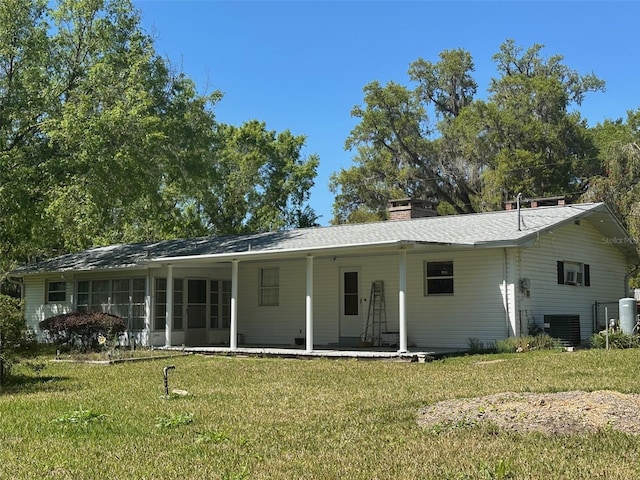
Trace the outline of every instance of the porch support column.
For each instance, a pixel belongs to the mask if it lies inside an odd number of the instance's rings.
[[[238,260],[232,260],[232,269],[231,292],[230,333],[230,339],[229,344],[231,352],[237,350],[237,309],[238,287]]]
[[[173,270],[173,266],[169,264],[167,268],[166,289],[166,308],[165,331],[165,346],[167,347],[171,346],[172,331],[173,321],[173,295],[174,291]]]
[[[407,352],[407,328],[406,305],[406,250],[401,249],[399,253],[399,333],[399,353],[403,353]]]
[[[314,257],[310,255],[307,256],[306,269],[306,351],[309,352],[313,351],[313,347],[314,343],[313,338],[313,275]]]

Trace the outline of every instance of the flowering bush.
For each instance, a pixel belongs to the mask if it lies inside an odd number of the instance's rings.
[[[110,338],[117,337],[125,331],[125,324],[122,318],[111,314],[99,312],[74,312],[47,318],[39,323],[40,328],[45,332],[52,341],[60,345],[79,346],[85,352],[99,347],[99,338]]]

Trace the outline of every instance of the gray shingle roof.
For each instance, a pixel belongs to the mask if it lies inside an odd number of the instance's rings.
[[[521,209],[521,227],[518,231],[517,218],[518,213],[514,210],[462,215],[431,217],[420,219],[297,229],[287,231],[256,234],[164,241],[152,243],[117,245],[93,249],[59,257],[15,270],[11,275],[18,276],[27,274],[76,270],[81,271],[139,267],[160,260],[193,258],[200,257],[227,259],[235,255],[249,256],[256,255],[282,255],[294,252],[316,252],[348,247],[358,248],[413,243],[476,247],[516,246],[556,226],[582,218],[591,218],[597,227],[627,235],[604,204],[587,203],[564,206]]]

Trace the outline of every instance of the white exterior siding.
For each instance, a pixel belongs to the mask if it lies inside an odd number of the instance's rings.
[[[409,346],[467,348],[471,337],[478,340],[488,346],[498,339],[508,337],[507,319],[501,287],[503,283],[505,268],[504,253],[503,249],[491,249],[423,255],[412,255],[408,257],[407,291],[408,315],[408,334]],[[424,295],[424,261],[445,261],[452,260],[454,267],[454,295]]]
[[[506,264],[503,249],[491,249],[438,254],[408,254],[407,283],[407,309],[409,346],[420,347],[438,346],[457,348],[467,348],[470,338],[476,338],[488,345],[513,333],[509,327],[515,318],[514,279],[507,279],[511,319],[508,323],[503,294]],[[360,273],[360,310],[361,332],[365,330],[372,282],[380,280],[384,281],[387,332],[399,332],[399,254],[391,253],[382,256],[336,259],[319,258],[314,261],[314,339],[316,345],[327,345],[339,342],[340,268],[345,267],[357,268]],[[276,307],[258,307],[257,290],[258,274],[261,264],[240,264],[240,284],[244,287],[255,285],[250,289],[243,288],[239,302],[238,331],[244,334],[247,343],[292,344],[295,336],[304,336],[305,328],[304,300],[306,291],[305,262],[301,260],[278,263],[280,270],[280,305]],[[424,261],[454,260],[454,295],[424,295]]]
[[[474,248],[457,240],[466,231],[451,227],[454,242],[434,241],[374,244],[357,247],[341,245],[339,236],[313,260],[313,303],[314,345],[328,346],[354,341],[365,332],[372,282],[384,281],[386,332],[399,332],[400,244],[406,249],[406,293],[407,347],[414,349],[443,348],[466,349],[472,338],[489,346],[498,339],[527,333],[529,322],[543,326],[544,314],[580,315],[582,339],[589,338],[593,328],[593,305],[595,301],[614,301],[626,295],[625,278],[628,260],[614,241],[607,242],[593,224],[585,219],[560,226],[556,222],[552,231],[540,229],[538,238],[520,247],[501,248],[502,241],[480,242]],[[237,331],[244,338],[239,342],[249,345],[293,345],[295,337],[306,337],[307,257],[298,251],[243,252],[238,263]],[[229,328],[210,329],[211,309],[210,286],[212,280],[231,281],[231,255],[172,259],[173,278],[185,280],[181,312],[184,327],[172,331],[170,344],[229,345]],[[30,327],[37,330],[38,322],[50,316],[75,310],[74,293],[78,281],[107,279],[145,277],[147,288],[145,300],[147,332],[138,339],[154,345],[165,345],[165,329],[154,325],[156,300],[155,279],[168,277],[166,263],[155,262],[150,267],[64,274],[67,292],[65,302],[51,303],[46,302],[46,280],[60,281],[60,274],[35,274],[24,277],[25,314]],[[444,262],[453,261],[453,294],[425,295],[425,262]],[[344,271],[357,271],[359,284],[359,317],[349,316],[341,329],[342,279]],[[590,266],[590,286],[558,285],[556,267],[558,261]],[[259,306],[260,269],[278,267],[278,305]],[[207,327],[188,330],[187,283],[190,278],[195,292],[203,292],[203,279],[207,282],[207,305],[194,299],[192,319],[200,319],[206,309]],[[502,214],[498,212],[487,216],[459,216],[458,221],[489,221]],[[523,245],[529,236],[509,238],[509,231],[503,230],[504,244]],[[309,230],[321,234],[344,232],[342,228]],[[407,231],[408,238],[420,238],[421,233]],[[418,220],[401,224],[407,226],[422,225]],[[557,211],[539,209],[540,215]],[[345,239],[354,241],[351,233]]]
[[[314,343],[320,345],[326,345],[337,342],[339,337],[339,301],[340,289],[339,266],[342,262],[340,259],[314,258],[314,294],[313,301],[314,323]]]
[[[244,335],[245,342],[259,344],[289,345],[294,343],[294,337],[304,337],[305,325],[306,264],[304,259],[285,262],[251,263],[239,263],[239,269],[238,328],[238,332]],[[261,269],[277,267],[279,271],[279,298],[277,306],[259,306],[259,277]]]
[[[567,225],[539,238],[531,247],[521,249],[520,264],[521,277],[529,279],[528,297],[526,292],[519,292],[519,311],[523,333],[527,333],[527,325],[534,322],[538,327],[543,327],[544,315],[556,314],[579,315],[581,339],[588,339],[593,332],[593,313],[592,308],[595,301],[616,301],[626,295],[625,277],[628,262],[621,250],[611,243],[607,243],[600,232],[587,221],[582,221],[577,224]],[[556,261],[583,263],[590,265],[590,286],[572,285],[559,285],[557,281]]]
[[[38,326],[40,321],[55,315],[67,313],[73,311],[73,296],[74,282],[66,279],[66,297],[65,302],[47,303],[46,293],[47,277],[27,277],[24,281],[24,313],[28,328],[36,332],[38,339],[43,339],[43,335]],[[59,276],[56,278],[49,278],[54,281],[61,281]]]

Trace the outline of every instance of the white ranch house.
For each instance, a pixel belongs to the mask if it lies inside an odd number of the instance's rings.
[[[9,278],[22,284],[27,323],[37,331],[38,322],[53,315],[79,310],[101,310],[117,314],[128,319],[128,337],[143,345],[212,347],[232,352],[247,347],[285,347],[306,352],[371,345],[372,350],[392,349],[399,353],[440,349],[465,350],[471,339],[488,345],[497,340],[526,333],[533,323],[573,344],[586,340],[595,331],[594,301],[615,301],[628,295],[628,274],[639,262],[635,244],[606,206],[600,202],[452,216],[437,216],[364,224],[322,227],[258,234],[111,246],[68,255],[16,269]],[[413,202],[408,201],[393,210],[396,215],[409,217]],[[382,289],[376,299],[370,298],[373,283]]]

